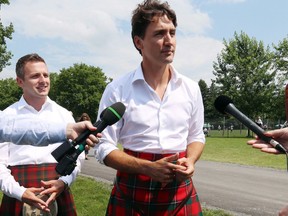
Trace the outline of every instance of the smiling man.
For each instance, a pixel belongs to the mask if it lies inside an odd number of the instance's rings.
[[[71,175],[61,177],[55,172],[56,161],[50,153],[63,142],[46,144],[44,145],[33,143],[29,145],[22,143],[14,144],[16,143],[5,142],[7,143],[0,143],[0,185],[4,195],[1,205],[0,211],[0,215],[20,215],[21,210],[24,202],[44,211],[49,212],[48,205],[56,200],[58,205],[58,211],[59,215],[76,215],[76,211],[72,195],[68,187],[75,179],[81,168],[81,164],[84,160],[84,153],[80,155],[77,161],[77,166]],[[75,122],[70,112],[57,104],[48,97],[50,86],[50,81],[48,69],[44,59],[37,54],[29,54],[20,58],[16,65],[17,85],[22,88],[23,92],[21,99],[4,110],[2,114],[6,116],[24,115],[28,118],[36,118],[41,121],[47,121],[56,125],[61,125]],[[44,195],[49,195],[49,199],[46,202],[37,197],[37,194]],[[28,120],[24,127],[30,127]]]

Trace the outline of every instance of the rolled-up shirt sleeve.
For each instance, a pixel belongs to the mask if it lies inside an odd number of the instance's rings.
[[[96,158],[100,163],[104,164],[104,160],[107,155],[114,150],[118,149],[117,145],[119,129],[119,124],[121,124],[121,119],[120,122],[117,123],[106,128],[105,131],[102,132],[102,136],[103,135],[99,144],[94,147],[95,149],[95,154]],[[116,139],[116,143],[115,141]]]
[[[107,155],[114,150],[119,149],[116,146],[110,143],[106,142],[102,142],[100,143],[94,147],[95,149],[95,156],[98,161],[102,164],[104,164],[104,160]]]
[[[189,123],[189,131],[187,139],[187,144],[189,144],[193,142],[200,142],[204,144],[205,144],[205,136],[203,132],[204,116],[204,109],[201,92],[199,87],[197,86],[193,87],[198,90],[194,92],[193,98],[194,98],[193,102],[194,102],[193,106],[194,108],[192,114],[191,112],[191,117]]]
[[[103,132],[102,130],[102,137],[99,144],[98,144],[94,147],[95,151],[95,156],[98,161],[103,164],[104,164],[104,160],[107,155],[114,150],[118,149],[117,145],[119,140],[119,132],[120,128],[123,123],[122,120],[121,120],[116,123],[112,125],[107,127]],[[100,101],[99,110],[103,110],[107,107],[118,101],[120,101],[113,90],[114,89],[108,88],[107,87],[102,95],[102,100]],[[101,113],[99,111],[98,115],[98,119],[100,119],[100,117]]]

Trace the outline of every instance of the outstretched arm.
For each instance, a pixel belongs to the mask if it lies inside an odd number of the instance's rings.
[[[271,137],[277,141],[287,150],[288,150],[288,128],[281,128],[283,129],[272,130],[274,131],[265,132],[265,135]],[[281,153],[272,146],[273,145],[268,144],[261,140],[257,138],[253,140],[249,140],[247,143],[253,147],[256,148],[261,149],[261,151],[268,153],[274,154],[278,154]]]
[[[63,141],[67,139],[74,139],[82,132],[87,129],[92,130],[92,131],[96,129],[91,122],[87,121],[76,123],[62,124],[51,122],[44,121],[38,118],[28,118],[24,115],[5,116],[0,112],[0,142],[11,142],[15,144],[20,144],[22,145],[34,143],[35,146],[44,146],[49,144]],[[92,146],[99,141],[96,136],[90,134],[89,139],[86,140],[88,145]],[[99,133],[97,137],[102,137]],[[29,124],[29,127],[24,126]]]

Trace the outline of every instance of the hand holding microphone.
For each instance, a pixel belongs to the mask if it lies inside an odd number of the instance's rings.
[[[94,131],[87,130],[80,134],[76,139],[71,142],[67,140],[51,153],[54,158],[59,162],[56,167],[56,172],[61,175],[67,175],[71,174],[76,166],[76,161],[78,157],[84,150],[86,145],[85,141],[90,134],[94,134],[101,133],[106,127],[111,125],[115,123],[121,119],[124,113],[126,108],[123,103],[118,102],[103,110],[100,115],[100,120],[93,124],[97,129]],[[74,147],[78,145],[78,149]]]
[[[287,149],[288,149],[288,128],[281,128],[283,129],[278,129],[267,132],[265,132],[265,135],[272,137],[280,143],[281,143],[284,148]],[[265,143],[261,140],[257,139],[258,140],[252,139],[254,140],[249,140],[247,143],[255,148],[259,149],[263,152],[274,154],[279,154],[279,151],[269,144]]]
[[[272,136],[268,136],[268,133],[267,133],[253,121],[250,119],[235,107],[231,99],[226,96],[222,95],[218,97],[217,97],[214,103],[215,108],[220,112],[224,114],[226,113],[231,115],[241,122],[243,124],[252,131],[262,140],[271,145],[277,150],[282,153],[287,153],[287,152],[283,145],[278,142],[272,138],[273,133]]]

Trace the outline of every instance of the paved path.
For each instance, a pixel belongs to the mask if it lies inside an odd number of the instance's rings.
[[[278,215],[278,211],[288,203],[288,173],[285,171],[237,165],[225,163],[219,163],[204,161],[198,161],[196,168],[196,172],[193,179],[202,204],[204,206],[223,209],[230,211],[236,216],[273,216]],[[116,172],[112,169],[99,164],[93,156],[89,154],[89,160],[86,160],[81,174],[92,176],[99,180],[112,183]]]

